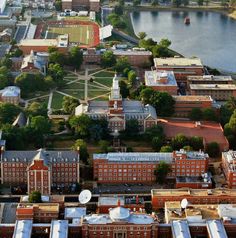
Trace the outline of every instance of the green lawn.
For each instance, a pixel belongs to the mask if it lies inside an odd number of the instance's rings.
[[[105,85],[109,87],[113,86],[112,85],[112,82],[113,78],[111,77],[105,77],[97,78],[97,76],[94,80],[94,81]]]
[[[51,107],[54,109],[61,109],[62,107],[62,102],[64,95],[60,94],[56,92],[54,92],[53,95]]]
[[[95,77],[114,77],[115,72],[111,71],[107,71],[103,70],[105,71],[101,71],[92,75]]]

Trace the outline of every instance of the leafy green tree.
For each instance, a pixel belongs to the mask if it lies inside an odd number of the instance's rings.
[[[128,80],[131,85],[134,85],[136,81],[137,75],[135,71],[134,70],[130,70],[128,73]]]
[[[180,7],[180,6],[182,2],[181,0],[172,0],[172,5],[175,7]]]
[[[152,103],[152,98],[155,93],[154,89],[150,88],[152,87],[146,87],[148,88],[144,88],[141,92],[140,94],[141,100],[142,100],[144,104],[148,104]]]
[[[197,2],[199,6],[203,6],[204,0],[198,0]]]
[[[36,117],[32,117],[31,120],[30,124],[31,128],[32,128],[38,133],[43,134],[41,135],[46,135],[50,133],[51,127],[51,123],[49,119],[44,117],[45,116],[34,116]]]
[[[127,57],[123,56],[119,58],[118,58],[115,65],[115,70],[119,73],[123,73],[126,68],[131,69],[131,66],[129,62]]]
[[[150,141],[155,137],[157,136],[160,137],[164,137],[164,133],[163,128],[159,125],[155,125],[151,127],[146,129],[145,134],[144,132],[144,136],[145,140]]]
[[[65,96],[63,98],[62,105],[63,111],[69,114],[73,114],[75,112],[75,108],[81,103],[78,102],[80,101],[76,99],[71,97]]]
[[[71,48],[69,52],[68,64],[74,67],[75,69],[79,69],[81,66],[83,62],[83,54],[80,48],[76,46],[75,46]]]
[[[128,138],[134,138],[138,135],[140,130],[140,126],[138,120],[136,119],[129,119],[131,120],[126,120],[126,122],[125,133]]]
[[[189,117],[191,120],[198,121],[202,119],[202,110],[199,108],[192,108],[192,109],[189,114]]]
[[[156,6],[159,5],[159,0],[152,0],[151,4],[152,6]]]
[[[94,119],[92,120],[92,124],[89,129],[90,139],[91,140],[95,142],[99,141],[100,140],[108,139],[109,138],[109,134],[108,121],[106,119],[102,118],[103,119]]]
[[[41,203],[42,201],[41,197],[41,193],[38,191],[34,191],[29,194],[29,199],[28,199],[30,203]]]
[[[119,82],[120,92],[122,96],[122,98],[127,98],[129,95],[129,89],[127,84],[124,80],[120,80]]]
[[[77,139],[75,143],[72,148],[73,149],[79,151],[80,158],[84,163],[88,163],[89,154],[87,149],[87,145],[85,141],[81,139]]]
[[[158,112],[159,116],[171,116],[174,112],[174,106],[175,102],[172,96],[170,95],[166,92],[161,92],[157,91],[159,92],[155,92],[153,96],[152,95],[151,103],[156,109]]]
[[[114,13],[118,15],[123,15],[123,10],[124,10],[122,5],[116,5],[114,8]]]
[[[63,79],[65,75],[65,71],[63,69],[61,65],[56,63],[57,64],[49,64],[48,71],[48,75],[50,75],[55,83],[56,83],[56,85],[60,87],[64,85],[64,83]]]
[[[147,35],[145,32],[139,32],[138,34],[138,38],[141,40],[145,39]]]
[[[217,117],[214,109],[210,108],[207,108],[203,110],[203,119],[209,121],[216,121],[217,119]]]
[[[109,67],[113,67],[116,63],[116,58],[114,54],[113,55],[113,51],[107,50],[109,51],[106,51],[102,54],[101,59],[101,66],[105,68]]]
[[[171,45],[171,41],[166,38],[164,38],[160,40],[159,45],[167,48]]]
[[[62,1],[60,0],[56,0],[54,3],[54,4],[56,11],[61,11],[62,9]]]
[[[152,143],[152,148],[156,151],[160,151],[160,150],[163,145],[163,141],[164,143],[163,138],[162,136],[155,136],[154,138],[153,136]]]
[[[188,138],[185,135],[181,134],[177,134],[173,139],[172,137],[171,144],[174,150],[178,150],[189,144]]]
[[[100,140],[98,143],[100,149],[100,153],[107,153],[108,152],[109,142],[105,140]]]
[[[153,46],[157,46],[155,45],[158,43],[151,38],[147,38],[149,39],[144,40],[146,39],[140,39],[139,42],[139,47],[144,48],[148,50],[151,50]]]
[[[74,131],[76,135],[82,138],[88,138],[89,136],[89,129],[92,123],[92,120],[87,115],[83,114],[79,116],[74,116],[70,118],[69,123],[69,124]]]
[[[1,103],[0,106],[0,124],[13,123],[13,122],[21,111],[21,109],[17,106],[13,104],[7,103]]]
[[[6,66],[2,66],[1,68],[0,66],[0,89],[6,88],[5,87],[10,85],[12,81],[12,77],[9,70]]]
[[[49,63],[58,64],[62,66],[66,63],[65,59],[65,55],[62,53],[58,51],[52,51],[49,55]],[[51,50],[53,49],[52,47]]]
[[[189,141],[190,145],[193,149],[195,151],[197,151],[201,149],[204,149],[203,140],[203,138],[202,137],[194,136],[192,137],[191,137]]]
[[[4,66],[9,69],[12,67],[12,60],[8,57],[3,57],[0,63],[1,66]]]
[[[54,46],[49,46],[48,49],[48,53],[50,54],[54,52],[58,52],[58,48]]]
[[[32,116],[34,117],[35,116],[40,116],[38,115],[46,117],[47,115],[47,106],[44,102],[43,104],[38,102],[34,102],[30,104],[29,105],[27,109],[27,113]]]
[[[141,0],[133,0],[133,5],[136,6],[140,5],[141,4]]]
[[[188,6],[189,4],[189,0],[182,0],[182,2],[184,6]]]
[[[121,18],[118,14],[112,13],[110,14],[109,14],[107,18],[109,22],[113,25],[113,27],[117,28],[121,28],[121,29],[126,27],[126,23]]]
[[[171,146],[167,145],[166,146],[162,146],[160,150],[160,152],[166,153],[169,152],[173,152],[173,148]]]
[[[163,184],[166,180],[167,174],[171,172],[171,168],[170,165],[163,161],[161,161],[158,165],[156,169],[154,170],[154,174],[156,177],[156,182],[160,183],[158,184]]]
[[[193,148],[189,145],[187,145],[183,147],[184,150],[188,152],[193,151]]]
[[[218,143],[216,142],[212,142],[208,144],[207,145],[206,152],[208,153],[209,157],[215,158],[219,156],[220,154],[220,148]]]
[[[11,51],[11,57],[19,57],[23,55],[23,51],[17,47],[12,53]]]

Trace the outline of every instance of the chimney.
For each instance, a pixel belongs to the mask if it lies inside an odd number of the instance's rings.
[[[136,204],[139,204],[139,198],[137,194],[136,199]]]
[[[118,203],[117,204],[119,208],[121,204],[120,203],[120,198],[118,198]]]

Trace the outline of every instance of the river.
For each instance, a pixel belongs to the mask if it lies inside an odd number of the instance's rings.
[[[146,32],[148,37],[150,37],[158,41],[163,38],[168,38],[172,43],[170,48],[182,54],[186,57],[198,56],[205,65],[227,71],[232,72],[236,72],[236,20],[220,13],[203,11],[200,12],[196,11],[140,11],[140,12],[131,12],[131,18],[135,34],[137,34],[142,31]],[[190,17],[191,23],[190,25],[184,25],[184,19],[186,16]]]

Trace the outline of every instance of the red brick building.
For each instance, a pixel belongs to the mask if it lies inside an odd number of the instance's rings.
[[[200,76],[204,75],[204,68],[200,59],[196,58],[184,58],[177,57],[173,58],[154,58],[154,65],[157,70],[160,70],[173,71],[175,75],[177,82],[186,82],[188,76],[194,76],[198,75]]]
[[[236,204],[236,190],[222,189],[213,189],[209,190],[205,189],[189,189],[185,188],[187,189],[155,189],[151,190],[151,192],[152,206],[154,210],[157,209],[164,208],[165,204],[165,202],[176,201],[180,201],[185,198],[192,204],[216,204],[225,203],[225,204],[229,203]]]
[[[167,139],[170,139],[181,133],[188,137],[198,136],[203,138],[203,143],[205,148],[208,143],[210,143],[215,141],[219,144],[221,152],[222,151],[227,151],[229,148],[229,144],[225,136],[224,135],[223,130],[220,124],[215,122],[206,122],[208,121],[200,122],[187,121],[175,120],[160,120],[159,119],[158,124],[162,126],[164,130],[164,134],[166,135]]]
[[[173,96],[173,98],[175,101],[174,110],[175,108],[175,116],[178,117],[188,117],[189,113],[191,112],[193,108],[197,108],[201,109],[212,108],[213,106],[213,99],[209,96],[198,96],[188,95],[186,96]]]
[[[94,178],[100,183],[153,183],[157,180],[154,172],[158,165],[159,161],[164,161],[171,165],[171,171],[168,175],[169,178],[174,178],[177,176],[201,176],[202,173],[206,173],[208,169],[208,155],[201,152],[187,152],[182,150],[171,153],[119,153],[97,154],[93,154],[93,162]]]
[[[236,187],[236,152],[234,151],[229,151],[227,152],[223,152],[222,155],[222,166],[224,173],[225,176],[228,184],[228,187],[231,188],[235,189]]]
[[[51,193],[51,188],[53,187],[66,188],[75,183],[79,182],[79,156],[78,152],[74,151],[47,151],[43,150],[33,151],[4,151],[3,149],[1,160],[1,175],[0,173],[1,184],[6,184],[16,186],[25,185],[27,183],[28,193],[35,190],[39,191],[43,194],[46,195]]]

